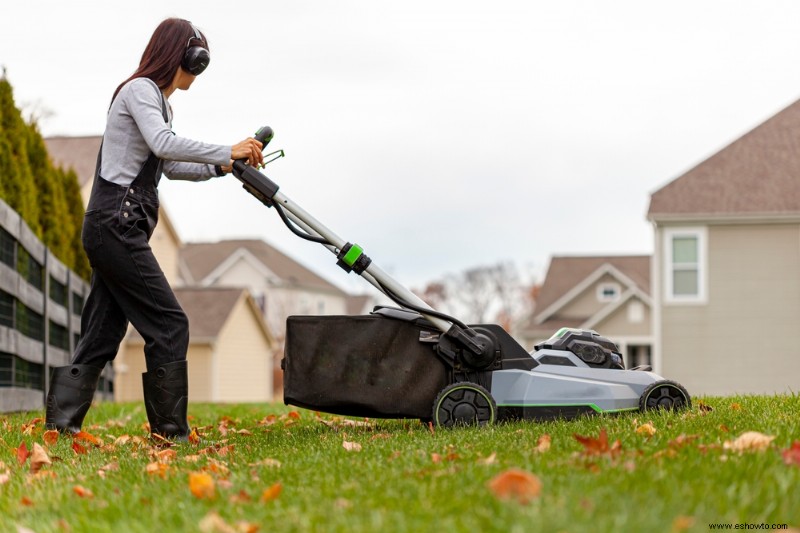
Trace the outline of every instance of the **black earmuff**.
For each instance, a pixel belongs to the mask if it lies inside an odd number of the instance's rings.
[[[187,42],[186,49],[181,63],[181,67],[188,72],[196,76],[202,73],[207,67],[210,61],[210,55],[207,49],[201,46],[190,46],[193,40],[205,42],[202,36],[195,26],[190,23],[194,34]]]

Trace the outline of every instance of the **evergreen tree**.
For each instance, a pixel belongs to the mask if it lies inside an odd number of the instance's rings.
[[[27,126],[22,118],[20,111],[15,106],[12,87],[4,76],[0,81],[0,128],[3,138],[0,142],[0,159],[5,159],[5,163],[0,163],[0,176],[4,182],[4,188],[7,203],[22,217],[37,236],[41,237],[41,228],[39,224],[39,206],[33,177],[29,163],[27,150],[28,138]]]
[[[72,270],[83,278],[88,281],[91,275],[91,268],[82,245],[81,234],[84,215],[84,209],[78,177],[73,169],[66,170],[57,169],[64,187],[67,215],[71,222],[71,232],[69,239],[73,261],[71,265]]]

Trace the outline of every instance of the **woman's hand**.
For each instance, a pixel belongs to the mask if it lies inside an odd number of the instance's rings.
[[[258,168],[263,164],[263,156],[262,151],[263,147],[262,143],[253,138],[248,138],[232,146],[231,157],[233,160],[242,159],[247,159],[247,163],[252,166]],[[223,167],[224,170],[230,167]]]

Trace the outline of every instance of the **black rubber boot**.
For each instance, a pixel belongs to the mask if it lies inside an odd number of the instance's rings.
[[[89,365],[69,365],[54,368],[51,377],[50,385],[46,400],[46,410],[45,423],[48,430],[56,429],[61,432],[76,433],[80,431],[85,415],[90,407],[103,369]]]
[[[189,428],[187,418],[188,394],[188,369],[186,360],[163,365],[142,375],[145,406],[152,433],[174,440],[187,440],[189,433]]]

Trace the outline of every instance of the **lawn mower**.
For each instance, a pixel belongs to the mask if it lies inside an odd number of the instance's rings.
[[[339,415],[381,418],[415,418],[444,427],[465,424],[488,425],[502,420],[572,418],[580,415],[656,409],[684,409],[692,406],[687,389],[642,367],[626,370],[618,345],[594,331],[563,328],[528,352],[497,324],[468,324],[435,310],[377,266],[359,245],[345,241],[284,195],[277,184],[243,160],[234,161],[233,172],[246,190],[268,207],[274,208],[288,228],[299,237],[323,245],[335,255],[339,267],[361,276],[400,307],[377,307],[367,316],[289,316],[287,322],[284,357],[281,363],[284,373],[284,403]],[[266,146],[273,137],[272,128],[262,127],[255,136]]]

